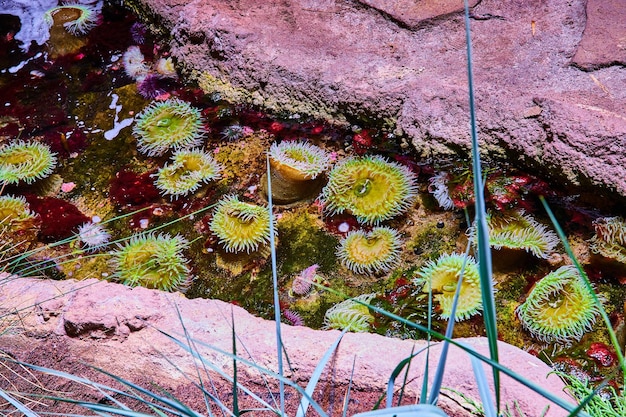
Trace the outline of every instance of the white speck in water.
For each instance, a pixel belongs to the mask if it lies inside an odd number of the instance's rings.
[[[106,140],[111,140],[115,138],[119,134],[120,130],[131,125],[135,118],[129,118],[119,121],[119,114],[122,109],[122,104],[118,105],[117,102],[120,97],[116,94],[112,94],[112,101],[108,108],[116,110],[115,111],[114,125],[113,128],[105,132],[104,136]]]
[[[147,229],[149,226],[149,219],[147,219],[143,218],[145,219],[140,219],[139,224],[140,228],[143,229]]]
[[[337,230],[342,233],[345,233],[349,231],[350,230],[350,226],[347,222],[343,222],[340,224],[339,225]]]
[[[92,218],[92,223],[99,223],[101,220],[100,216],[94,215]]]
[[[38,58],[42,56],[42,52],[38,53],[32,57],[25,60],[21,62],[17,65],[9,68],[8,72],[12,74],[16,73],[22,68],[30,61]],[[5,70],[1,71],[4,72],[4,71]]]

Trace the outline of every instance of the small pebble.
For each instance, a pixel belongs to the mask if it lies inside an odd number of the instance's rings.
[[[338,226],[337,230],[342,233],[346,233],[350,230],[350,226],[347,222],[343,222]]]

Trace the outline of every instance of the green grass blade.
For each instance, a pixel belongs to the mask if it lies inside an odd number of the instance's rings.
[[[480,280],[483,302],[483,316],[488,340],[491,359],[497,362],[498,358],[497,339],[498,341],[495,302],[492,281],[492,266],[487,224],[483,182],[476,123],[475,105],[473,85],[472,52],[468,1],[464,0],[465,17],[464,17],[466,34],[469,101],[472,146],[473,174],[476,217],[475,221],[477,233],[477,246]],[[493,367],[493,373],[496,402],[499,411],[500,402],[500,378],[498,370]]]
[[[344,401],[342,412],[342,417],[347,417],[348,407],[349,405],[351,389],[353,381],[354,372],[356,360],[356,356],[353,357],[353,362],[349,381],[345,396]]]
[[[233,414],[239,417],[240,413],[238,402],[238,393],[237,370],[237,360],[233,358],[233,382],[232,386],[233,404]],[[236,340],[237,341],[235,329],[234,313],[231,307],[232,338],[232,350],[233,356],[237,357],[237,351],[236,344],[237,346]]]
[[[279,390],[281,415],[285,415],[284,409],[285,397],[284,389],[285,389],[282,377],[283,376],[283,347],[281,331],[281,319],[280,304],[278,290],[277,265],[276,258],[274,221],[272,191],[270,161],[269,163],[269,152],[266,156],[267,180],[267,192],[270,232],[271,266],[272,270],[274,307],[276,331],[278,373],[281,377],[279,380]]]
[[[261,373],[277,380],[281,380],[287,385],[294,389],[301,394],[309,397],[310,404],[321,417],[326,417],[327,415],[318,403],[311,398],[300,386],[281,375],[244,358],[235,356],[231,353],[223,350],[216,346],[196,340],[195,343],[210,349],[227,357],[231,358],[235,358],[241,363],[255,369]],[[177,338],[161,330],[156,329],[162,334],[185,350],[193,355],[198,359],[202,361],[212,370],[227,380],[232,382],[232,378],[224,372],[222,368],[215,365],[208,361],[200,355],[189,349],[187,345],[183,343]],[[268,403],[252,391],[244,386],[240,385],[240,389],[256,401],[260,403],[269,410],[276,411]]]
[[[437,407],[430,404],[418,404],[416,405],[409,405],[378,410],[355,414],[353,417],[449,417],[447,414]]]
[[[454,325],[456,321],[456,312],[466,266],[470,248],[470,244],[468,244],[466,250],[457,285],[454,297],[449,320],[446,329],[445,340],[444,340],[438,364],[433,381],[433,385],[431,389],[431,393],[428,402],[429,404],[436,405],[440,392],[443,379],[449,346],[448,339],[452,339],[453,335]],[[428,284],[431,289],[433,284]]]
[[[570,412],[576,408],[576,406],[555,395],[543,387],[527,379],[497,362],[454,340],[448,338],[444,335],[419,324],[409,321],[402,317],[371,304],[366,305],[375,312],[397,321],[409,327],[411,327],[426,333],[430,333],[432,337],[441,340],[448,340],[449,343],[465,351],[493,368],[499,372],[501,372],[562,408]],[[331,288],[325,288],[326,291],[336,294],[340,294]]]
[[[0,389],[0,397],[4,399],[19,411],[26,417],[40,417],[29,408],[3,390]]]
[[[424,377],[422,382],[422,386],[420,396],[420,403],[425,405],[428,401],[428,389],[429,369],[429,365],[430,349],[427,349],[426,354],[425,364],[424,371]],[[427,326],[429,330],[432,330],[432,317],[433,307],[432,286],[429,286],[428,297],[428,311]],[[431,334],[429,331],[427,334],[427,347],[430,347],[431,341]]]
[[[387,399],[386,408],[392,408],[392,401],[394,389],[395,381],[405,367],[409,368],[408,367],[411,362],[413,358],[424,351],[428,352],[430,346],[431,345],[424,347],[414,353],[414,347],[413,346],[410,356],[404,359],[395,367],[390,376],[387,384],[386,397]],[[428,357],[425,359],[428,360]],[[407,371],[408,374],[408,368]]]
[[[586,273],[577,259],[572,250],[565,234],[544,197],[540,196],[539,198],[543,205],[545,210],[553,224],[566,252],[578,270],[584,281],[586,286],[593,298],[600,311],[600,314],[604,322],[612,344],[618,358],[619,363],[622,370],[624,379],[622,385],[626,388],[626,363],[623,356],[621,347],[614,332],[609,318],[601,302],[591,284]]]
[[[343,337],[347,333],[348,329],[344,329],[334,343],[327,350],[322,358],[317,364],[304,392],[308,394],[302,398],[297,411],[296,417],[304,417],[306,413],[315,388],[320,379],[326,365],[335,353],[338,346]]]
[[[482,364],[477,358],[470,356],[475,378],[478,388],[480,397],[482,402],[483,410],[485,417],[498,417],[497,413],[492,400],[488,382],[487,378],[483,369]]]

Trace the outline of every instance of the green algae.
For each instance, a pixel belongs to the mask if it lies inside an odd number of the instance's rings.
[[[338,244],[338,239],[326,233],[318,216],[310,213],[308,208],[300,208],[290,212],[284,212],[278,221],[278,234],[280,241],[277,253],[280,275],[294,274],[314,264],[318,264],[321,271],[326,272],[336,270],[338,265],[334,249]]]

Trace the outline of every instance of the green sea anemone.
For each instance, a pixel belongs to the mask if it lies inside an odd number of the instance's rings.
[[[206,135],[203,126],[203,122],[200,111],[184,101],[177,98],[172,98],[165,101],[154,101],[137,115],[135,124],[133,128],[133,133],[137,139],[139,151],[150,156],[159,156],[165,154],[171,147],[176,150],[187,149],[199,146]]]
[[[348,212],[355,216],[361,224],[378,224],[383,221],[390,219],[406,211],[412,204],[417,194],[416,177],[408,168],[394,162],[390,162],[380,156],[366,156],[364,157],[350,157],[338,163],[331,171],[329,175],[329,181],[322,191],[321,198],[327,212],[334,214]]]
[[[43,18],[47,25],[51,28],[55,23],[62,25],[66,31],[76,36],[88,34],[87,33],[97,25],[98,20],[99,8],[93,5],[83,4],[76,2],[67,2],[66,4],[54,7],[45,12]]]
[[[386,227],[375,227],[369,232],[359,230],[351,231],[341,240],[337,249],[337,255],[342,265],[354,272],[361,274],[387,272],[398,263],[402,243],[398,232],[392,228]]]
[[[268,153],[271,169],[272,199],[276,204],[288,204],[311,199],[318,195],[323,185],[321,175],[330,165],[330,155],[322,149],[314,145],[300,141],[284,141],[278,144],[273,142]],[[264,188],[267,181],[265,177],[261,183]]]
[[[367,332],[375,318],[369,311],[368,307],[359,303],[369,304],[376,294],[362,294],[354,298],[336,304],[325,312],[323,329],[335,329],[352,331],[353,332]]]
[[[241,252],[245,251],[247,253],[256,252],[261,246],[269,243],[270,237],[270,217],[267,208],[252,204],[240,201],[236,195],[230,195],[223,198],[217,203],[209,228],[218,238],[220,243],[227,252]]]
[[[594,253],[616,261],[626,265],[626,221],[620,217],[604,217],[595,220],[593,223],[595,230],[595,234],[590,240],[590,250]]]
[[[329,154],[322,149],[314,145],[300,141],[284,141],[280,143],[273,143],[270,148],[269,153],[271,167],[277,169],[283,177],[300,181],[314,179],[328,169],[331,161]]]
[[[576,267],[572,265],[566,265],[552,272],[536,283],[523,303],[516,310],[522,326],[540,341],[568,344],[581,339],[584,333],[591,330],[599,312],[599,308],[594,299],[593,295]]]
[[[441,318],[449,319],[452,313],[452,304],[462,270],[463,278],[455,317],[457,321],[465,320],[478,313],[482,310],[482,299],[478,266],[473,257],[454,253],[456,254],[443,254],[436,261],[432,260],[422,267],[414,279],[414,283],[422,288],[422,292],[428,293],[432,287],[433,298],[438,302],[441,312]]]
[[[200,149],[194,149],[190,150],[180,150],[174,153],[171,163],[166,165],[157,172],[156,177],[155,185],[163,194],[171,196],[176,199],[180,196],[184,196],[197,190],[202,184],[219,178],[222,167],[215,161],[211,155]]]
[[[118,280],[127,286],[139,286],[166,291],[173,291],[184,288],[190,279],[190,270],[182,253],[188,246],[187,240],[178,235],[160,234],[158,236],[153,233],[132,235],[129,240],[113,253],[112,265],[116,268]]]
[[[0,183],[11,184],[16,184],[23,181],[29,184],[39,179],[44,178],[50,175],[56,166],[56,155],[52,152],[48,146],[38,142],[30,142],[18,141],[0,148]]]
[[[544,225],[538,222],[529,215],[519,211],[515,211],[507,215],[489,215],[488,220],[490,246],[497,250],[502,248],[523,250],[537,257],[545,259],[552,253],[559,242],[558,236]],[[470,231],[471,238],[475,240],[475,230],[473,227]]]
[[[23,197],[17,197],[6,195],[0,197],[0,253],[7,255],[23,252],[27,249],[30,244],[36,241],[39,229],[38,224],[38,219],[34,213],[30,211],[29,205]]]

